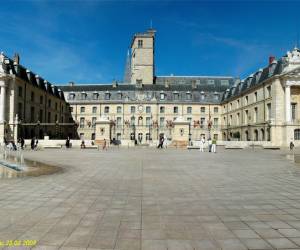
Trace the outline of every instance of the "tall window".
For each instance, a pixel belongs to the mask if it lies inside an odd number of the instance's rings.
[[[105,100],[110,100],[110,93],[105,93]]]
[[[206,118],[202,117],[200,119],[200,127],[203,128],[205,124],[205,119]]]
[[[186,98],[187,100],[191,100],[192,98],[192,94],[190,93],[186,93]]]
[[[146,113],[151,113],[151,107],[150,106],[146,106]]]
[[[43,96],[40,96],[40,104],[43,104]]]
[[[104,109],[104,113],[109,113],[109,106],[105,106]]]
[[[254,95],[254,102],[257,102],[258,98],[257,96],[257,92],[255,92]]]
[[[95,92],[94,94],[93,92],[93,99],[96,100],[98,99],[99,94]]]
[[[43,110],[41,109],[39,113],[39,121],[42,122],[43,122]]]
[[[216,129],[218,126],[218,118],[214,118],[213,123],[213,125]]]
[[[177,114],[178,112],[178,107],[176,105],[173,109],[173,113]]]
[[[268,103],[267,106],[267,120],[271,120],[271,103]]]
[[[146,117],[146,125],[149,126],[150,126],[150,117]]]
[[[192,113],[192,107],[187,107],[187,113],[190,114]]]
[[[95,113],[93,114],[97,113],[97,107],[93,107],[92,109],[92,113]]]
[[[51,108],[51,100],[48,100],[48,108]]]
[[[267,96],[266,95],[267,98],[271,97],[271,86],[268,86],[267,89],[267,94],[266,92]]]
[[[298,104],[294,103],[291,103],[291,114],[292,118],[291,116],[293,122],[294,121],[295,121],[297,117],[296,116],[296,110],[297,106],[296,105]]]
[[[33,122],[34,122],[35,119],[34,118],[35,108],[33,107],[31,107],[30,112],[31,112],[30,117],[30,121]]]
[[[248,96],[245,96],[245,105],[248,105]]]
[[[34,102],[34,92],[31,92],[31,101]]]
[[[164,93],[160,93],[160,99],[163,100],[165,99],[165,94]]]
[[[164,117],[160,117],[160,125],[159,123],[160,127],[163,127],[165,122],[165,118]]]
[[[237,114],[236,120],[237,118],[236,123],[238,126],[240,123],[240,113],[237,113]]]
[[[22,103],[18,103],[18,115],[19,119],[23,119],[22,112],[23,114],[22,110],[23,111],[22,107],[23,107]]]
[[[175,92],[177,93],[173,93],[173,96],[174,100],[179,100],[179,93]]]
[[[296,140],[300,140],[300,129],[295,129],[294,132],[294,139]]]
[[[165,113],[165,107],[163,106],[161,107],[160,108],[160,113]]]
[[[121,126],[122,124],[122,118],[121,117],[117,117],[117,121],[115,122],[117,122],[117,126]]]
[[[85,111],[85,107],[80,107],[80,113],[84,113]]]
[[[218,113],[218,107],[214,107],[214,113]]]
[[[131,125],[135,125],[135,117],[133,115],[131,118]]]
[[[18,88],[18,93],[19,97],[23,97],[23,90],[21,86],[19,87]]]
[[[48,112],[48,118],[47,116],[48,120],[48,123],[52,122],[51,121],[51,112]]]
[[[201,107],[200,109],[201,113],[205,113],[205,107]]]
[[[96,126],[96,122],[97,118],[96,117],[92,117],[92,127],[94,128]]]
[[[84,128],[85,118],[81,117],[83,118],[80,118],[80,128]]]
[[[245,114],[244,121],[245,119],[244,123],[247,124],[248,122],[248,110],[245,110]]]
[[[121,106],[117,106],[117,113],[122,113],[122,107]]]
[[[143,40],[138,40],[138,48],[142,48],[143,46]]]
[[[130,111],[132,114],[136,112],[135,106],[131,106],[130,109]]]
[[[254,122],[257,122],[258,114],[258,109],[256,106],[254,109],[254,119],[253,117]]]
[[[239,108],[240,104],[240,100],[237,100],[237,108]]]

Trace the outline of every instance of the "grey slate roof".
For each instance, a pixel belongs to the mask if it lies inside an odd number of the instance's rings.
[[[10,75],[14,75],[18,77],[24,81],[36,87],[41,89],[54,96],[63,100],[65,100],[64,93],[56,86],[48,82],[41,77],[32,72],[23,66],[19,64],[16,64],[12,59],[5,56],[3,63],[0,65],[3,69],[5,73]]]

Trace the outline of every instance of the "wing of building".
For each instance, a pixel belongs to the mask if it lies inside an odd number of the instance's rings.
[[[3,126],[2,137],[15,138],[19,136],[40,136],[46,131],[50,138],[57,136],[57,127],[69,126],[69,134],[60,132],[61,136],[70,136],[99,143],[105,140],[118,141],[125,145],[142,144],[155,144],[162,138],[173,146],[186,146],[190,144],[195,144],[203,137],[207,139],[211,137],[221,141],[243,141],[247,144],[255,142],[264,146],[287,146],[292,141],[297,144],[300,139],[300,112],[298,107],[300,100],[300,51],[296,48],[277,60],[271,57],[265,67],[252,74],[244,80],[231,76],[156,76],[155,71],[155,30],[151,29],[143,33],[135,34],[131,42],[131,47],[126,64],[125,82],[115,82],[107,84],[71,83],[56,87],[28,70],[19,64],[18,60],[12,60],[5,56],[1,55],[1,77],[0,116]],[[44,122],[45,128],[39,133],[25,126],[29,122],[36,125]],[[16,119],[20,128],[14,137],[12,132],[8,132],[7,128],[8,124],[16,124]],[[55,122],[56,130],[46,129],[46,125]],[[4,115],[7,108],[9,116]],[[7,93],[13,93],[13,97]]]

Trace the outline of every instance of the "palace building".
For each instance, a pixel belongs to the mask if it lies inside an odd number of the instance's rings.
[[[197,143],[201,137],[210,138],[215,138],[221,143],[225,144],[229,141],[241,141],[273,146],[286,146],[292,141],[300,146],[300,112],[299,108],[300,100],[300,50],[296,48],[279,58],[270,57],[267,65],[242,81],[239,77],[225,76],[156,76],[155,71],[155,30],[151,29],[143,33],[135,34],[131,42],[131,48],[127,62],[125,76],[122,82],[115,82],[108,84],[79,84],[71,82],[67,85],[55,86],[41,78],[19,64],[19,58],[11,59],[2,54],[0,72],[1,85],[0,100],[0,137],[11,138],[15,139],[21,136],[28,138],[34,136],[41,138],[46,134],[51,139],[69,137],[93,141],[100,144],[104,139],[109,140],[115,139],[120,141],[122,145],[132,145],[136,143],[144,145],[155,145],[161,136],[166,137],[170,145],[179,146],[185,146]]]

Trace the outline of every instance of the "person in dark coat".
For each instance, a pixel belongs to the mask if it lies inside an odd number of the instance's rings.
[[[34,150],[35,144],[35,140],[34,136],[31,140],[31,149]]]

